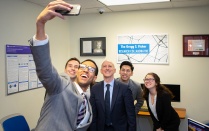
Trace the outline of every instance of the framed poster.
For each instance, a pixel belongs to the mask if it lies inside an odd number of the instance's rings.
[[[124,61],[129,61],[133,63],[153,64],[169,64],[169,52],[168,47],[169,49],[168,42],[168,34],[131,34],[127,35],[118,35],[118,42],[117,49],[118,47],[117,54],[117,63],[120,63]]]
[[[91,38],[80,38],[80,56],[106,56],[106,37],[93,37]]]
[[[186,57],[209,57],[209,35],[183,35],[183,56]]]

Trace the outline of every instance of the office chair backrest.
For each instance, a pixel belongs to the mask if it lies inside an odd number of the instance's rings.
[[[11,116],[7,116],[7,118],[4,118],[1,123],[4,130],[5,131],[30,131],[30,129],[26,120],[24,117],[25,116],[19,115],[13,116],[9,115]]]

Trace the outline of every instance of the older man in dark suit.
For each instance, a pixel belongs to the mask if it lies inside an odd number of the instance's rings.
[[[128,86],[114,79],[114,74],[116,70],[113,63],[109,61],[105,61],[102,63],[101,70],[102,75],[103,73],[104,80],[94,85],[91,90],[91,94],[90,101],[92,106],[93,116],[92,125],[91,123],[90,130],[93,131],[136,131],[136,120],[134,104],[132,93]]]

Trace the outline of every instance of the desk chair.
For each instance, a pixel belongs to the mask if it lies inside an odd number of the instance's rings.
[[[1,119],[0,122],[4,131],[30,131],[30,129],[26,120],[23,115],[17,114],[14,114],[7,116]]]

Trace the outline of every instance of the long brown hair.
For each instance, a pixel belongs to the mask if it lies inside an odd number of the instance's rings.
[[[175,97],[174,96],[172,92],[165,86],[162,84],[161,83],[160,78],[156,73],[150,72],[152,73],[148,73],[145,77],[148,75],[154,76],[153,77],[157,85],[156,86],[156,90],[158,95],[160,96],[165,93],[169,94],[171,98],[171,99]],[[143,96],[146,100],[148,98],[149,90],[145,87],[145,83],[143,86]]]

